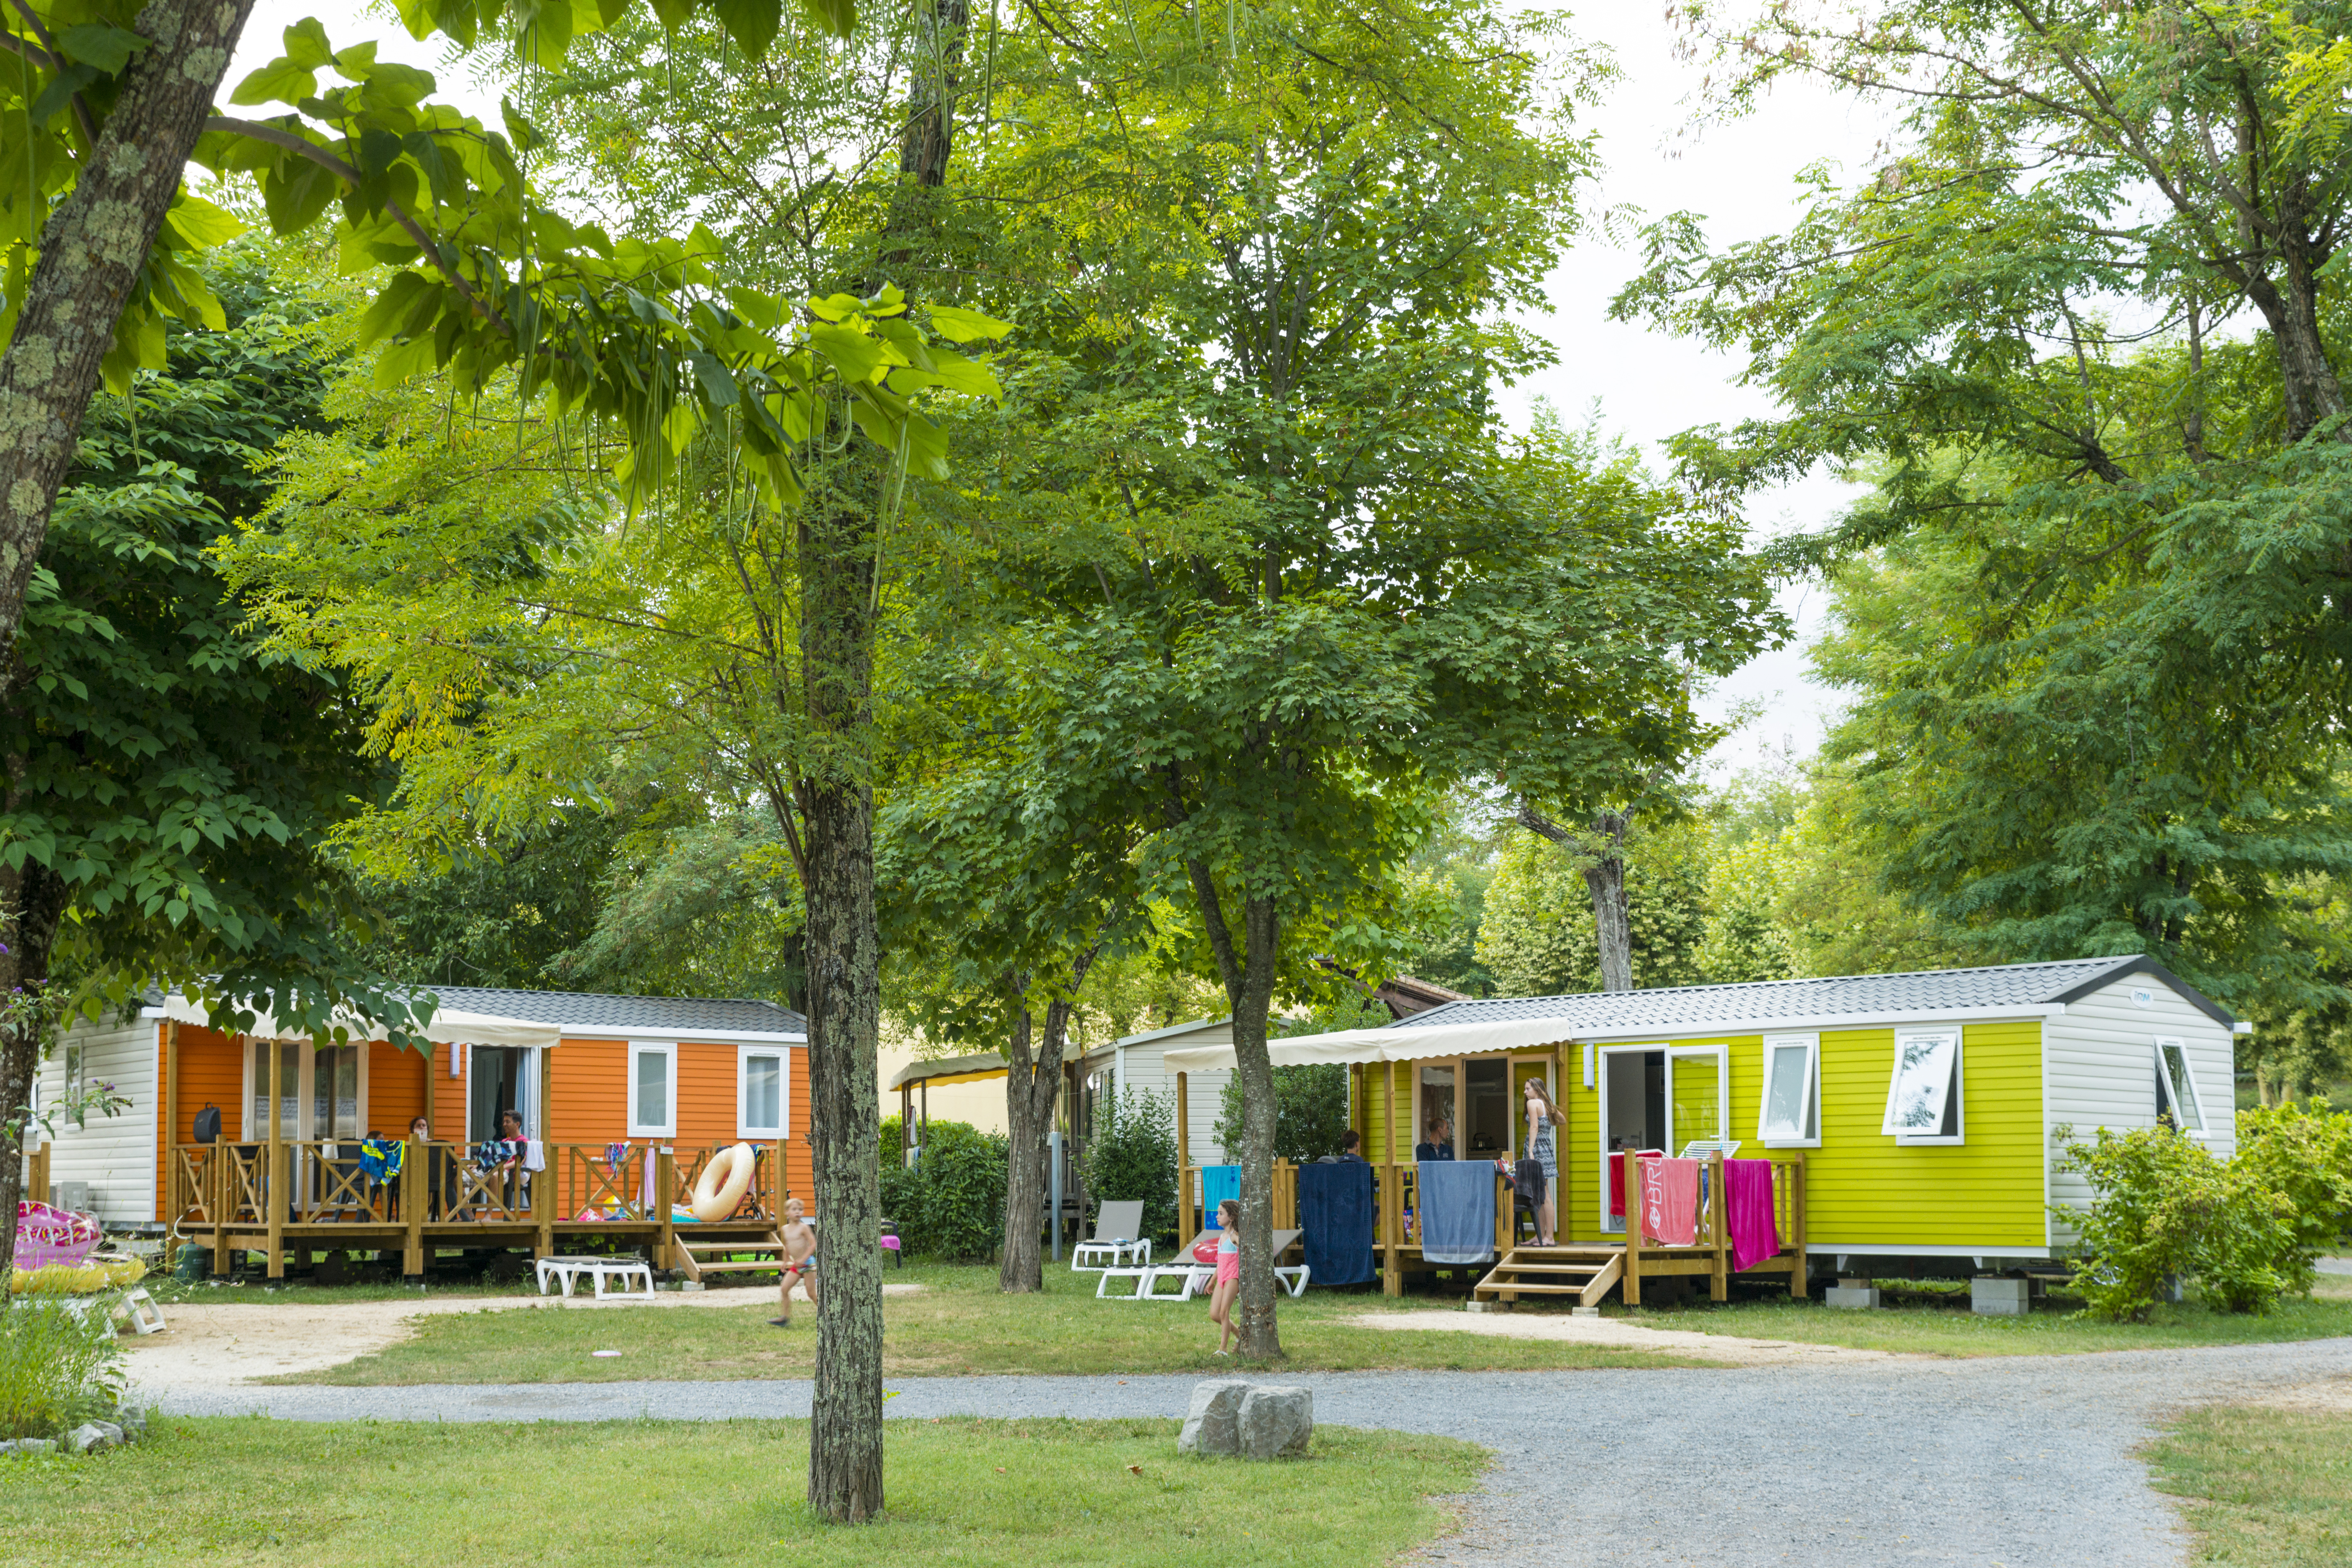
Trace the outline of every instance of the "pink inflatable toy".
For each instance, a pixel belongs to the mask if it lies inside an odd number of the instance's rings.
[[[79,1266],[85,1262],[102,1238],[101,1227],[94,1217],[37,1202],[23,1201],[18,1204],[15,1257],[16,1268],[29,1270],[54,1264]]]

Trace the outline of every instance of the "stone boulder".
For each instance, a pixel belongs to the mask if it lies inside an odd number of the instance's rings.
[[[1313,1431],[1312,1390],[1301,1385],[1258,1385],[1250,1387],[1239,1405],[1238,1427],[1239,1450],[1250,1458],[1269,1459],[1306,1455]]]
[[[90,1422],[76,1427],[68,1434],[67,1441],[70,1450],[78,1454],[100,1451],[121,1444],[122,1428],[108,1422]]]
[[[1241,1452],[1239,1424],[1243,1403],[1253,1386],[1243,1379],[1220,1379],[1196,1384],[1179,1440],[1180,1454],[1230,1455]]]

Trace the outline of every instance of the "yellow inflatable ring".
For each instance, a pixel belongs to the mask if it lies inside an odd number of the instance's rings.
[[[740,1142],[719,1151],[705,1163],[694,1184],[689,1206],[697,1221],[703,1223],[717,1223],[732,1215],[751,1184],[755,1166],[754,1152],[750,1144]]]

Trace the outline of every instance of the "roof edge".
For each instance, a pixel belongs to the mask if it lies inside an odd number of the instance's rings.
[[[2231,1012],[2194,987],[2149,955],[2142,954],[2119,956],[2108,968],[2050,996],[2051,1001],[2065,1005],[2074,1002],[2126,975],[2144,973],[2155,976],[2224,1028],[2234,1029],[2238,1020]]]

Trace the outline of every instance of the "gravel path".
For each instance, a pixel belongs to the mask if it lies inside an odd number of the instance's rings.
[[[2181,1563],[2187,1538],[2132,1455],[2168,1409],[2228,1397],[2341,1405],[2352,1392],[2352,1339],[2305,1343],[2036,1358],[1921,1359],[1710,1370],[1499,1373],[1392,1373],[1305,1375],[1321,1422],[1456,1435],[1494,1447],[1500,1464],[1484,1491],[1464,1500],[1464,1529],[1425,1555],[1433,1563],[1748,1567],[1790,1563],[1964,1563],[2009,1568],[2129,1568]],[[694,1419],[807,1415],[809,1384],[782,1381],[364,1388],[148,1387],[167,1410],[183,1414],[257,1414],[292,1419],[585,1420],[647,1416]],[[1193,1377],[947,1378],[897,1380],[887,1414],[900,1419],[945,1415],[1181,1415]]]

